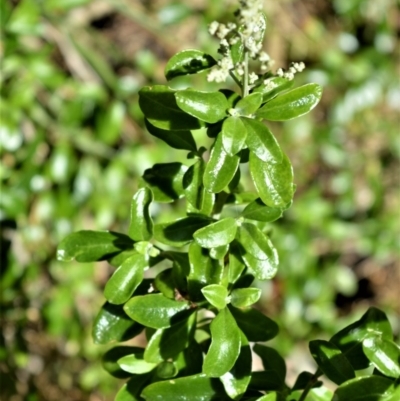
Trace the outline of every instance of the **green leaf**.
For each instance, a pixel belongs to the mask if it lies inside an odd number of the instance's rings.
[[[232,116],[224,120],[222,127],[222,143],[224,149],[228,155],[233,156],[239,152],[244,147],[247,135],[247,130],[240,117]]]
[[[174,361],[164,361],[158,365],[156,373],[158,377],[162,379],[166,379],[174,377],[178,374],[178,369]]]
[[[389,377],[392,377],[396,379],[400,377],[400,349],[398,345],[392,341],[380,338],[375,336],[365,338],[362,344],[364,353],[371,362],[380,372]]]
[[[175,97],[176,92],[166,86],[158,85],[146,86],[139,91],[139,104],[142,111],[151,124],[156,127],[165,130],[183,130],[185,131],[202,128],[203,124],[199,120],[186,113],[178,107]]]
[[[129,229],[129,236],[135,241],[147,241],[152,238],[153,228],[153,223],[149,211],[150,206],[153,199],[153,194],[151,190],[147,187],[143,187],[138,190],[133,197],[131,204],[131,217]]]
[[[242,121],[247,132],[246,143],[251,152],[252,152],[260,159],[265,162],[272,163],[281,163],[283,158],[283,154],[277,141],[274,136],[264,123],[260,121],[248,118],[241,118]]]
[[[292,201],[294,189],[293,186],[293,172],[291,164],[287,156],[283,154],[283,158],[281,163],[266,163],[260,159],[252,152],[250,152],[250,170],[252,178],[258,194],[262,201],[268,206],[275,208],[285,208],[288,203]]]
[[[228,293],[227,288],[222,285],[216,284],[212,284],[202,288],[201,291],[206,299],[212,305],[218,309],[224,309],[226,305],[227,301]]]
[[[394,393],[395,389],[391,388],[393,381],[387,378],[378,376],[366,376],[353,379],[344,383],[338,387],[334,394],[333,401],[389,401],[391,394],[389,393]],[[394,399],[390,401],[396,401]]]
[[[230,371],[234,365],[240,353],[241,341],[241,334],[236,322],[228,308],[221,309],[210,325],[211,337],[211,343],[203,363],[203,372],[210,377],[219,377]]]
[[[145,170],[143,175],[144,185],[150,188],[152,190],[155,202],[171,202],[182,197],[184,193],[182,185],[183,177],[187,169],[183,164],[176,162],[174,163],[168,163],[156,164],[151,168]]]
[[[266,280],[271,278],[276,274],[279,262],[277,250],[269,239],[258,227],[251,223],[243,222],[240,228],[239,226],[237,239],[242,246],[241,251],[241,255],[246,265],[253,270],[257,278],[261,280]]]
[[[278,352],[273,348],[258,344],[255,344],[253,348],[254,352],[261,358],[264,370],[271,378],[283,388],[285,387],[286,369],[286,365],[284,360]]]
[[[144,355],[144,359],[149,362],[158,363],[166,360],[173,359],[188,346],[193,333],[192,333],[196,319],[196,314],[192,314],[188,319],[173,325],[169,328],[157,330],[152,336],[147,345]]]
[[[276,391],[278,392],[285,391],[285,385],[281,383],[273,373],[269,371],[256,371],[252,373],[251,380],[249,386],[250,389],[260,391]],[[281,401],[285,400],[286,398],[279,397],[278,400]],[[292,398],[289,399],[292,401]]]
[[[198,50],[193,50],[189,49],[180,52],[171,57],[167,63],[164,71],[166,79],[170,80],[175,77],[190,74],[194,74],[210,68],[216,64],[215,59],[211,56]]]
[[[82,230],[69,235],[63,240],[62,240],[57,249],[57,259],[61,261],[71,261],[75,259],[78,262],[90,262],[104,260],[108,259],[120,253],[125,250],[133,248],[133,240],[124,234],[108,231],[98,231]]]
[[[187,200],[193,207],[199,210],[202,209],[204,201],[205,195],[205,190],[203,184],[203,176],[205,167],[205,163],[203,159],[199,158],[195,164],[189,167],[185,174],[183,178],[183,183],[184,193]]]
[[[179,290],[184,290],[182,291],[187,292],[187,284],[186,279],[190,272],[190,267],[189,260],[187,252],[177,252],[169,251],[162,254],[167,258],[173,262],[173,274],[174,280]]]
[[[183,352],[179,354],[175,361],[179,370],[179,376],[190,376],[196,374],[201,373],[203,360],[203,352],[201,347],[196,341],[192,340],[187,348],[185,348]]]
[[[261,93],[256,92],[249,95],[238,101],[238,102],[235,107],[235,109],[239,115],[244,116],[249,116],[254,114],[260,107],[262,103],[263,97]]]
[[[189,247],[190,273],[188,277],[188,287],[191,298],[196,301],[203,298],[201,290],[204,286],[212,284],[219,284],[222,278],[222,271],[223,269],[221,263],[217,260],[211,258],[208,251],[200,246],[196,242],[192,242]]]
[[[114,401],[143,401],[143,398],[139,397],[142,390],[151,379],[151,374],[146,374],[144,375],[135,375],[127,382],[122,386],[116,395]]]
[[[143,326],[137,322],[133,322],[126,314],[121,306],[109,304],[107,301],[102,307],[95,319],[92,330],[92,336],[95,344],[106,344],[112,341],[120,342],[128,340],[136,336],[143,330]]]
[[[305,114],[312,110],[318,103],[322,95],[322,88],[316,84],[308,84],[289,91],[277,97],[266,103],[263,107],[259,109],[256,115],[258,118],[262,118],[273,121],[280,121],[289,120]]]
[[[283,208],[273,208],[265,205],[260,198],[258,198],[252,202],[247,205],[240,215],[246,219],[259,221],[266,222],[272,222],[280,218],[283,214]]]
[[[278,334],[279,328],[277,324],[272,320],[260,312],[255,309],[251,308],[238,309],[234,307],[229,307],[229,308],[239,327],[243,332],[247,339],[252,342],[267,341],[273,338]]]
[[[281,77],[273,77],[268,79],[268,85],[262,84],[253,89],[253,92],[261,93],[263,97],[262,104],[274,98],[280,93],[289,89],[293,86],[293,80],[289,80],[285,78]]]
[[[213,248],[221,246],[227,245],[234,240],[237,231],[237,227],[235,219],[231,218],[225,218],[200,229],[193,234],[193,236],[197,243],[204,248]]]
[[[229,245],[227,244],[228,245],[220,246],[215,248],[211,248],[209,252],[210,257],[217,260],[222,259],[224,258],[227,253],[229,249]]]
[[[322,381],[316,380],[315,376],[311,373],[306,371],[302,371],[297,378],[295,383],[292,388],[292,391],[303,390],[308,387],[308,386],[311,382],[315,382],[314,383],[313,387],[318,387],[322,385]]]
[[[142,374],[150,372],[157,366],[157,364],[148,362],[143,359],[143,353],[139,354],[133,354],[127,355],[123,357],[118,360],[118,364],[121,368],[123,370],[129,373],[134,374]]]
[[[189,302],[172,300],[161,294],[150,294],[142,296],[136,296],[130,299],[124,306],[125,313],[134,320],[148,327],[157,329],[169,327],[176,322],[187,316],[187,312],[190,307]]]
[[[181,149],[191,151],[196,151],[197,147],[191,131],[187,130],[167,130],[158,128],[151,124],[146,118],[145,123],[147,129],[150,134],[162,140],[166,143],[171,147],[177,149]]]
[[[190,216],[188,217],[182,218],[169,223],[156,224],[154,227],[154,236],[156,240],[161,242],[167,245],[178,247],[183,246],[193,240],[193,234],[198,230],[203,227],[208,225],[212,220],[209,218],[202,216]]]
[[[240,245],[235,239],[230,245],[229,259],[229,263],[228,278],[229,283],[234,284],[238,280],[246,266],[245,265],[241,256],[240,249]]]
[[[340,350],[335,345],[328,341],[320,340],[310,341],[309,346],[310,352],[319,367],[330,380],[337,384],[340,384],[355,377],[355,372],[350,363]]]
[[[228,104],[224,95],[219,92],[202,92],[189,89],[176,91],[175,95],[176,101],[180,109],[197,118],[208,123],[215,123],[223,119],[226,115],[226,111],[228,108]]]
[[[391,326],[384,312],[383,312],[376,308],[372,307],[357,321],[346,327],[333,336],[330,341],[338,347],[345,355],[352,365],[355,370],[359,370],[367,368],[370,364],[368,359],[363,352],[362,345],[363,341],[372,334],[377,335],[386,340],[392,340],[393,336]]]
[[[261,290],[257,288],[237,288],[239,289],[234,289],[231,294],[231,301],[232,305],[238,308],[247,307],[257,302],[260,298],[261,294]]]
[[[203,181],[205,187],[209,192],[218,193],[222,191],[231,181],[235,174],[239,164],[240,159],[239,155],[231,156],[223,150],[222,139],[222,135],[219,134],[212,148],[209,161],[206,166]]]
[[[103,355],[102,360],[102,364],[104,369],[113,376],[120,379],[130,377],[132,375],[123,370],[121,368],[118,364],[118,360],[123,357],[130,354],[143,352],[143,348],[127,346],[118,346],[109,350]]]
[[[138,253],[125,260],[121,266],[116,270],[108,281],[105,287],[104,294],[105,298],[112,304],[123,304],[130,298],[143,279],[144,270],[148,267],[148,263],[145,257]]]
[[[226,394],[222,385],[218,379],[210,378],[203,374],[198,374],[196,375],[164,381],[154,383],[148,386],[143,390],[142,395],[146,401],[213,401],[217,400],[222,401],[227,401],[231,399]]]
[[[153,285],[155,289],[162,293],[165,297],[173,299],[175,298],[175,282],[174,278],[173,269],[169,268],[162,271],[155,277]]]
[[[250,382],[251,376],[252,359],[251,350],[247,339],[241,331],[241,344],[240,353],[232,369],[228,372],[223,375],[220,379],[224,386],[226,393],[233,399],[240,399],[245,393]]]

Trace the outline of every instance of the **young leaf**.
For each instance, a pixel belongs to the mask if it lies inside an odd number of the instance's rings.
[[[382,373],[386,376],[395,378],[395,379],[400,377],[400,347],[392,341],[381,338],[377,336],[371,336],[364,339],[362,344],[364,353],[374,366]]]
[[[139,104],[141,109],[145,116],[152,125],[163,130],[182,130],[186,131],[200,128],[204,125],[199,120],[186,113],[178,107],[175,97],[175,91],[166,86],[160,85],[155,85],[153,86],[144,86],[139,92]]]
[[[247,132],[246,143],[251,152],[252,152],[260,159],[265,162],[272,163],[281,163],[283,158],[283,154],[277,141],[265,124],[258,120],[247,118],[241,118]]]
[[[308,84],[289,91],[279,96],[268,102],[256,112],[256,117],[274,121],[280,121],[289,120],[305,114],[312,110],[318,103],[322,95],[322,88],[316,84]]]
[[[204,160],[201,157],[196,163],[189,167],[185,174],[183,178],[183,183],[184,193],[187,200],[193,207],[199,210],[202,209],[204,201],[204,195],[205,190],[203,186],[203,177],[205,166]]]
[[[229,308],[239,327],[243,332],[247,339],[252,342],[267,341],[275,337],[278,333],[279,329],[277,324],[272,320],[257,310],[252,308],[238,309],[234,307],[229,307]]]
[[[167,143],[171,147],[177,149],[181,149],[191,151],[196,151],[197,147],[191,131],[187,130],[166,130],[158,128],[150,123],[146,118],[145,123],[147,129],[150,134],[162,140]]]
[[[381,336],[382,339],[388,340],[392,340],[393,336],[391,327],[385,313],[376,308],[372,307],[361,317],[361,319],[349,325],[334,335],[329,341],[334,344],[341,350],[352,365],[355,370],[359,370],[367,368],[369,365],[369,361],[363,352],[362,345],[363,341],[373,333],[373,334]]]
[[[135,241],[147,241],[152,238],[153,228],[153,223],[150,215],[149,210],[150,205],[153,200],[153,196],[152,191],[148,188],[144,187],[139,189],[133,197],[131,204],[131,219],[129,229],[129,236]]]
[[[156,240],[161,242],[167,245],[178,247],[183,246],[193,240],[193,234],[198,230],[208,225],[212,220],[209,218],[202,216],[191,216],[182,218],[170,223],[155,224],[154,229],[154,236]]]
[[[231,181],[235,174],[239,164],[240,159],[239,155],[231,156],[223,150],[222,139],[222,135],[219,134],[212,148],[209,161],[206,166],[203,181],[205,187],[209,192],[218,193],[222,191]]]
[[[229,249],[229,244],[221,246],[215,248],[211,248],[209,252],[210,257],[217,260],[222,259],[224,258],[227,253]]]
[[[285,208],[288,203],[292,200],[294,190],[293,187],[293,172],[291,164],[287,156],[283,154],[282,162],[278,163],[265,163],[252,152],[250,152],[250,170],[253,181],[259,196],[266,205],[275,208]]]
[[[282,77],[273,77],[268,79],[268,84],[264,84],[264,82],[260,85],[254,88],[253,92],[261,93],[263,97],[262,104],[274,98],[280,93],[289,89],[293,86],[293,81]]]
[[[134,374],[142,374],[147,373],[153,370],[158,364],[146,362],[143,358],[143,354],[130,354],[132,355],[127,355],[123,357],[118,360],[118,364],[121,368],[123,370],[129,373]]]
[[[228,155],[233,156],[239,152],[244,147],[247,135],[247,132],[241,118],[237,116],[231,116],[224,120],[222,127],[222,142],[224,149],[228,154]]]
[[[232,242],[236,235],[237,227],[235,219],[231,218],[225,218],[200,229],[193,234],[193,236],[197,243],[204,248],[213,248],[221,246],[227,245]]]
[[[142,296],[136,296],[130,299],[124,306],[124,310],[129,317],[145,326],[157,329],[169,327],[176,322],[187,316],[187,312],[190,306],[189,302],[172,300],[161,294],[149,294]]]
[[[124,378],[131,377],[131,374],[121,369],[117,361],[124,356],[136,353],[143,353],[144,349],[143,348],[127,346],[116,346],[105,353],[102,358],[102,364],[104,369],[113,376],[117,378],[123,379]]]
[[[239,115],[244,116],[248,116],[253,114],[258,110],[262,103],[263,97],[261,93],[256,92],[249,95],[238,101],[238,102],[235,107],[235,109],[238,113]]]
[[[279,208],[273,208],[265,205],[260,198],[258,198],[252,202],[247,205],[240,215],[246,219],[259,221],[266,222],[272,222],[280,218],[283,213],[283,209]]]
[[[201,291],[206,299],[212,305],[218,309],[224,309],[226,305],[227,301],[228,292],[226,288],[222,285],[216,284],[212,284],[202,288]]]
[[[220,377],[232,369],[240,353],[241,341],[241,333],[233,317],[228,308],[221,309],[210,325],[211,335],[211,344],[204,360],[203,367],[203,372],[210,377]]]
[[[226,111],[228,108],[228,104],[224,95],[219,92],[202,92],[188,89],[175,92],[176,102],[180,109],[197,118],[208,123],[215,123],[223,119],[226,115]]]
[[[340,349],[330,342],[322,340],[310,341],[309,346],[310,352],[319,367],[330,380],[339,385],[346,381],[355,378],[355,372],[350,363],[340,350]]]
[[[211,56],[198,50],[190,49],[179,52],[170,58],[166,65],[164,73],[167,80],[170,80],[175,77],[190,74],[194,74],[210,68],[216,64],[215,59]]]
[[[156,164],[151,168],[145,170],[143,176],[144,186],[148,187],[152,190],[155,202],[172,202],[177,199],[178,199],[184,195],[182,184],[183,177],[187,169],[188,168],[180,163],[174,162],[176,163],[168,163]]]
[[[116,270],[108,281],[105,287],[104,294],[105,298],[112,304],[123,304],[130,298],[143,279],[143,273],[145,268],[149,266],[145,256],[138,253],[125,260],[121,266]]]
[[[151,379],[151,374],[145,374],[143,375],[133,375],[135,376],[130,375],[131,379],[124,384],[120,389],[116,395],[114,401],[140,401],[144,400],[139,396],[145,386]]]
[[[231,294],[231,302],[234,307],[240,308],[247,307],[257,302],[260,298],[261,294],[261,290],[257,288],[239,288],[233,290]]]
[[[106,344],[113,341],[120,342],[129,340],[139,334],[144,328],[141,324],[132,321],[126,314],[121,306],[109,304],[107,301],[102,307],[95,319],[92,330],[92,337],[95,344]]]
[[[211,401],[215,400],[224,401],[229,401],[230,399],[226,394],[220,380],[208,377],[204,374],[196,374],[196,375],[152,383],[144,389],[141,395],[148,401]]]
[[[258,344],[255,344],[253,349],[256,354],[260,356],[265,371],[269,376],[273,376],[273,380],[278,383],[281,387],[285,387],[286,369],[286,365],[284,360],[278,352],[273,348]]]
[[[251,350],[247,339],[241,331],[241,344],[240,353],[232,369],[228,372],[223,375],[220,379],[224,386],[226,392],[232,399],[237,400],[241,398],[246,391],[251,379],[251,375],[252,359]]]
[[[166,379],[174,377],[178,374],[178,369],[174,361],[164,361],[158,365],[156,372],[157,377],[161,379]]]
[[[78,262],[90,262],[104,260],[108,259],[128,249],[133,249],[134,242],[127,235],[109,231],[98,231],[82,230],[68,235],[59,245],[57,251],[57,259],[61,261],[71,261],[75,259]]]

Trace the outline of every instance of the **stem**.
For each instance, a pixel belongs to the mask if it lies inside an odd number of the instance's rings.
[[[232,78],[241,89],[242,89],[242,87],[241,83],[236,76],[233,71],[234,70],[230,70],[229,73]]]
[[[323,372],[319,369],[317,369],[317,370],[311,378],[300,397],[298,400],[299,401],[305,401],[307,396],[309,392],[313,387],[318,380],[318,377],[322,375]]]
[[[249,52],[245,51],[244,58],[244,68],[243,85],[242,92],[243,98],[247,96],[249,93],[249,81],[248,83],[249,76],[248,78],[249,70],[249,62],[248,53]]]

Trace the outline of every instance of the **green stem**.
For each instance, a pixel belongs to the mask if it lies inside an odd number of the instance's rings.
[[[242,85],[241,83],[236,76],[232,70],[231,69],[229,73],[232,78],[241,89],[242,89]]]
[[[299,401],[305,401],[308,394],[310,390],[311,390],[318,380],[318,377],[322,375],[324,373],[319,369],[317,369],[317,370],[311,378],[300,397],[298,400]]]
[[[249,93],[249,69],[249,60],[248,53],[249,52],[245,51],[244,58],[244,72],[243,81],[242,94],[243,98],[247,96]]]

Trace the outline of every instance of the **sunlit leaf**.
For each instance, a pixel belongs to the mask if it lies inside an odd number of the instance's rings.
[[[225,218],[200,229],[195,232],[193,236],[197,243],[204,248],[213,248],[222,246],[227,245],[232,242],[236,235],[237,227],[235,219],[231,218]]]
[[[222,127],[222,142],[224,149],[230,156],[234,156],[236,154],[244,147],[247,135],[247,130],[240,117],[231,116],[224,120]]]
[[[147,241],[152,238],[153,228],[153,223],[150,214],[149,210],[153,197],[152,191],[148,188],[145,187],[138,190],[133,197],[131,204],[131,219],[129,229],[129,236],[135,241]]]

